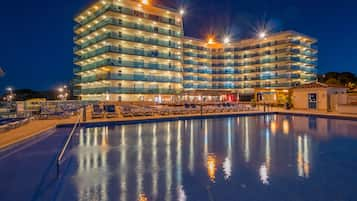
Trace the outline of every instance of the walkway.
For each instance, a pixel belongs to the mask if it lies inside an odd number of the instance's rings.
[[[2,149],[8,146],[25,140],[36,136],[48,130],[56,127],[57,125],[62,124],[74,123],[75,121],[75,117],[73,117],[68,119],[46,120],[33,120],[26,124],[18,128],[13,129],[0,134],[0,149]]]

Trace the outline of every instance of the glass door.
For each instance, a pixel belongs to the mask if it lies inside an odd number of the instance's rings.
[[[309,93],[308,96],[308,108],[311,109],[317,109],[317,94],[315,93]]]

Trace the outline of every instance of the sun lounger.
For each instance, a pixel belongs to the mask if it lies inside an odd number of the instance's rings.
[[[105,116],[108,118],[113,118],[118,117],[118,113],[116,111],[115,105],[105,105],[104,108],[105,112]]]
[[[11,119],[4,119],[0,120],[0,130],[1,132],[6,131],[10,129],[16,128],[21,126],[28,122],[30,120],[27,118],[15,118]]]
[[[142,109],[144,113],[145,116],[153,116],[154,114],[154,112],[152,108],[147,107],[143,107]]]
[[[131,111],[134,117],[135,116],[145,116],[145,114],[143,110],[139,108],[133,108],[135,109],[131,109]]]
[[[102,108],[98,105],[96,105],[96,104],[92,106],[92,110],[93,109],[91,114],[92,116],[92,118],[102,118],[104,117],[104,113]]]
[[[131,108],[124,107],[120,107],[121,113],[123,117],[132,117],[133,115],[130,109]]]

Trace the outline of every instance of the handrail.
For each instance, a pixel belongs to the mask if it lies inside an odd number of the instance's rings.
[[[64,156],[65,152],[66,151],[69,144],[76,129],[80,123],[81,111],[78,116],[78,118],[71,131],[67,139],[65,144],[63,146],[57,157],[56,162],[57,174],[57,178],[59,177],[60,169],[61,162]]]

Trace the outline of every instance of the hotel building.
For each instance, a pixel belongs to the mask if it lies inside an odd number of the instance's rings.
[[[280,96],[284,96],[289,88],[302,84],[314,82],[316,78],[317,51],[315,47],[316,40],[308,36],[291,31],[287,31],[238,41],[230,41],[216,42],[212,39],[206,40],[192,38],[184,36],[183,17],[178,10],[150,4],[149,0],[101,0],[92,4],[75,17],[74,57],[74,74],[75,94],[83,100],[155,101],[169,100],[194,99],[198,97],[234,99],[254,96],[261,100],[278,100]]]

